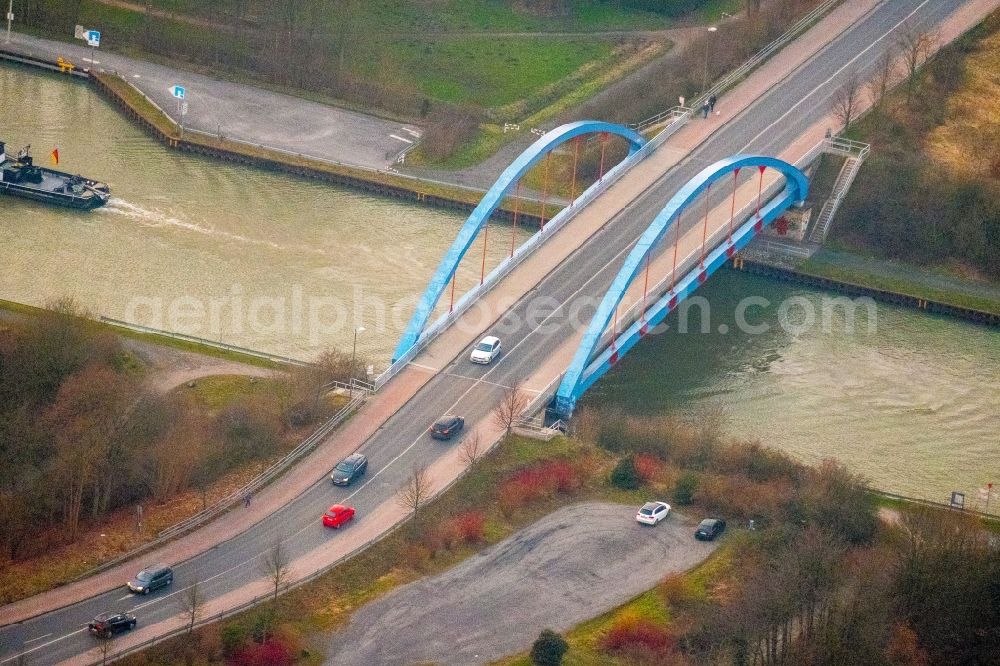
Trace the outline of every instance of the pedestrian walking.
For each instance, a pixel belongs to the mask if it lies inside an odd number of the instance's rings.
[[[684,96],[678,96],[679,106],[683,108],[685,105],[685,101],[686,101]]]
[[[701,109],[703,113],[703,118],[707,119],[710,109],[710,107],[708,103],[706,103],[708,102],[704,103]]]
[[[246,492],[244,496],[244,505],[245,507],[249,507],[251,503],[252,495],[250,492]]]
[[[714,94],[709,97],[708,102],[709,107],[710,111],[714,111],[717,99],[715,95]]]

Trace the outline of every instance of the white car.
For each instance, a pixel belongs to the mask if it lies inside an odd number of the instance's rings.
[[[490,364],[494,358],[498,356],[501,348],[501,342],[499,338],[492,336],[487,336],[480,341],[472,351],[470,359],[473,363],[484,364]]]
[[[657,501],[652,501],[644,504],[639,510],[636,515],[636,519],[640,524],[655,525],[667,517],[671,509],[670,505],[666,503]]]

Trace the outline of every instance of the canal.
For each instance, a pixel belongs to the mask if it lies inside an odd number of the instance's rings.
[[[114,196],[108,206],[89,213],[56,209],[8,197],[0,198],[0,298],[37,305],[70,296],[93,313],[303,359],[311,359],[327,347],[351,348],[354,326],[366,327],[358,339],[359,352],[384,365],[413,309],[413,304],[465,218],[461,213],[413,205],[299,178],[247,168],[167,150],[121,116],[83,82],[0,63],[0,136],[11,154],[30,143],[37,164],[50,165],[51,150],[59,148],[60,169],[109,182]],[[510,251],[510,226],[492,226],[487,270]],[[479,281],[480,253],[459,271],[458,293]]]
[[[688,308],[686,321],[672,313],[667,320],[668,329],[637,346],[583,398],[582,407],[612,408],[639,415],[676,413],[695,418],[705,410],[720,410],[733,437],[757,440],[784,450],[808,464],[835,457],[888,492],[947,502],[952,490],[965,491],[971,504],[978,488],[1000,480],[1000,332],[990,328],[892,306],[859,301],[848,307],[840,297],[734,271],[719,271],[699,292],[700,299]]]
[[[93,313],[307,359],[331,345],[349,349],[355,325],[367,328],[358,338],[358,349],[380,364],[387,360],[416,298],[462,222],[461,214],[401,203],[322,184],[168,151],[149,138],[79,82],[0,64],[0,137],[11,151],[31,142],[39,164],[58,146],[62,169],[110,181],[114,196],[110,206],[86,215],[0,197],[0,298],[37,305],[70,295]],[[711,305],[709,333],[702,333],[694,307],[685,334],[672,317],[670,330],[640,345],[584,399],[584,406],[617,407],[640,415],[722,408],[732,433],[784,449],[807,463],[835,456],[885,490],[943,501],[953,489],[971,493],[988,481],[1000,482],[1000,335],[995,330],[881,305],[857,315],[852,332],[841,308],[823,325],[824,294],[723,270],[700,291]],[[774,306],[746,309],[755,332],[742,331],[733,312],[748,297],[766,297]],[[510,242],[509,227],[492,231],[490,264],[498,262]],[[479,261],[463,266],[459,290],[478,281]],[[817,313],[815,326],[802,325],[810,307]],[[792,303],[784,327],[780,303]]]

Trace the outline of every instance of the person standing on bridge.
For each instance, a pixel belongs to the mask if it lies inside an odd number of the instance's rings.
[[[706,102],[702,105],[701,110],[703,113],[703,118],[707,119],[710,110],[710,106],[708,102]]]
[[[709,109],[710,111],[714,111],[717,100],[717,98],[714,94],[709,97],[708,102]]]

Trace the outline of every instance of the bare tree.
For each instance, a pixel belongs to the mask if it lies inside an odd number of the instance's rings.
[[[473,467],[481,457],[483,453],[480,434],[477,428],[467,435],[463,440],[459,449],[459,456],[462,463],[469,467]]]
[[[185,616],[188,624],[187,633],[191,633],[196,622],[202,613],[205,599],[203,594],[199,586],[199,582],[195,581],[192,585],[185,589],[179,597],[178,601]]]
[[[275,601],[281,588],[286,581],[290,573],[289,556],[279,537],[265,555],[263,561],[266,576],[273,585],[273,594]]]
[[[891,86],[895,74],[897,53],[896,49],[890,45],[877,60],[874,73],[867,85],[867,89],[872,108],[875,113],[880,114],[887,94]]]
[[[405,485],[400,494],[398,501],[403,507],[412,512],[412,520],[415,526],[418,518],[418,513],[429,498],[432,490],[431,482],[425,466],[421,466],[413,469]]]
[[[107,634],[99,634],[98,636],[100,653],[101,655],[101,662],[102,666],[107,666],[113,645],[112,635],[109,633]]]
[[[900,51],[906,71],[906,83],[907,103],[911,102],[916,88],[918,70],[930,56],[938,40],[935,35],[925,30],[912,26],[901,33],[896,42],[897,46]]]
[[[506,438],[528,405],[528,399],[522,389],[524,382],[520,379],[515,379],[505,390],[499,404],[493,409],[492,416],[494,424],[503,429]]]
[[[860,96],[861,86],[857,71],[851,73],[834,95],[833,102],[833,112],[835,116],[843,125],[845,131],[855,119],[860,103]]]

